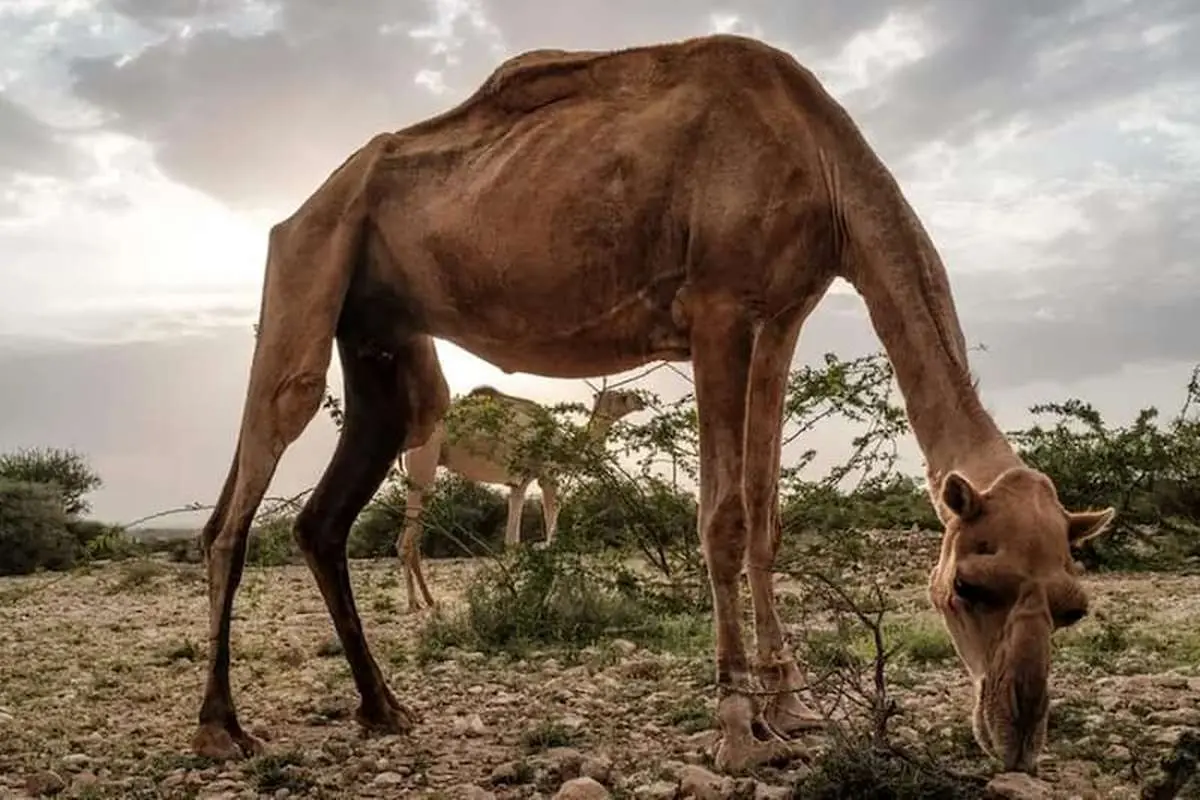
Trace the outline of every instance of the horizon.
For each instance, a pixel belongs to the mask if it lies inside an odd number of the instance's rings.
[[[235,445],[270,224],[289,215],[346,156],[378,131],[399,129],[456,104],[504,59],[534,47],[605,50],[721,31],[751,35],[792,53],[843,104],[896,177],[946,264],[967,344],[988,347],[969,354],[985,405],[1006,430],[1024,425],[1029,404],[1076,397],[1092,403],[1113,423],[1127,422],[1143,405],[1173,411],[1200,351],[1200,271],[1192,264],[1200,242],[1200,56],[1185,45],[1200,26],[1200,16],[1168,0],[974,8],[944,0],[927,3],[812,3],[801,12],[757,0],[676,8],[663,3],[577,3],[566,13],[524,0],[495,5],[484,0],[369,2],[347,9],[304,0],[154,3],[147,0],[27,0],[0,10],[0,244],[8,258],[0,283],[0,453],[23,447],[70,447],[86,455],[106,484],[91,497],[95,517],[117,522],[216,496]],[[793,364],[811,363],[827,350],[848,358],[880,349],[858,296],[840,282],[805,326]],[[482,383],[548,403],[589,400],[586,383],[506,373],[453,345],[437,342],[443,369],[455,394]],[[322,412],[284,457],[269,494],[292,493],[313,484],[333,452],[334,430]],[[830,463],[850,444],[844,425],[804,441]],[[638,385],[672,399],[686,383],[661,371]],[[910,435],[904,445],[906,471],[918,455]],[[330,389],[342,394],[335,358]]]

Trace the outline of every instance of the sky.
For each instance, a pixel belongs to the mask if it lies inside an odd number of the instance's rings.
[[[1190,0],[1010,0],[1000,3],[924,0],[690,1],[402,0],[0,0],[0,452],[27,446],[71,447],[85,453],[106,483],[92,498],[96,516],[120,523],[217,494],[232,454],[247,374],[269,225],[289,215],[349,153],[379,131],[399,129],[461,101],[502,59],[533,47],[607,49],[723,31],[753,35],[795,54],[849,111],[894,174],[943,255],[969,344],[985,403],[1007,428],[1028,424],[1031,403],[1081,396],[1121,423],[1145,405],[1176,408],[1200,343],[1200,47],[1200,5]],[[801,339],[796,364],[831,350],[848,357],[879,349],[859,299],[843,285],[813,315]],[[453,392],[484,383],[547,402],[590,399],[587,383],[505,373],[444,342],[438,347]],[[313,485],[332,452],[334,429],[321,414],[282,460],[273,495]],[[850,435],[834,426],[808,440],[833,460]],[[641,384],[668,397],[685,390],[685,379],[661,370]],[[920,469],[912,441],[905,443],[910,468]]]

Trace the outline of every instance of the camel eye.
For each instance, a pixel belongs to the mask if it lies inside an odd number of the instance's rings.
[[[956,596],[966,603],[977,606],[990,606],[998,604],[998,599],[995,593],[985,587],[975,584],[967,583],[960,578],[956,578],[953,586]]]

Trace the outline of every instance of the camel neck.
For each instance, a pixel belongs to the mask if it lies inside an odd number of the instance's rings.
[[[945,268],[935,246],[888,171],[877,158],[860,159],[839,202],[849,234],[843,271],[865,302],[870,320],[892,363],[913,431],[924,455],[932,494],[936,497],[943,477],[951,470],[961,471],[975,486],[986,487],[1003,471],[1022,462],[983,405],[971,378],[965,342]]]
[[[597,413],[593,413],[587,424],[586,433],[593,441],[601,441],[605,439],[615,420],[607,416],[601,415]]]

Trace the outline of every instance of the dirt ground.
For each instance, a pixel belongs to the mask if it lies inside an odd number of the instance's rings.
[[[358,699],[315,584],[304,567],[248,568],[235,608],[232,681],[243,724],[268,739],[269,755],[248,761],[212,765],[190,756],[188,748],[203,687],[207,610],[203,572],[194,565],[142,561],[103,565],[72,573],[0,580],[0,797],[58,793],[83,797],[552,797],[564,779],[583,772],[608,786],[614,797],[672,798],[687,766],[709,764],[715,696],[709,652],[650,652],[618,639],[568,657],[530,656],[524,659],[448,649],[422,667],[416,657],[416,632],[424,617],[407,615],[394,563],[355,561],[351,568],[368,638],[397,695],[423,715],[423,722],[411,736],[363,738],[350,718]],[[1040,772],[1057,797],[1131,798],[1185,729],[1200,726],[1200,577],[1150,574],[1087,576],[1094,612],[1072,631],[1057,634],[1050,739]],[[914,563],[897,570],[890,587],[901,606],[896,634],[903,646],[891,687],[902,711],[893,724],[898,739],[937,745],[950,757],[977,764],[982,757],[969,733],[970,686],[924,598],[924,579],[933,557],[926,541]],[[801,763],[721,786],[723,796],[786,797],[785,785],[806,767]],[[436,561],[426,568],[436,595],[451,606],[476,566],[464,561]]]

